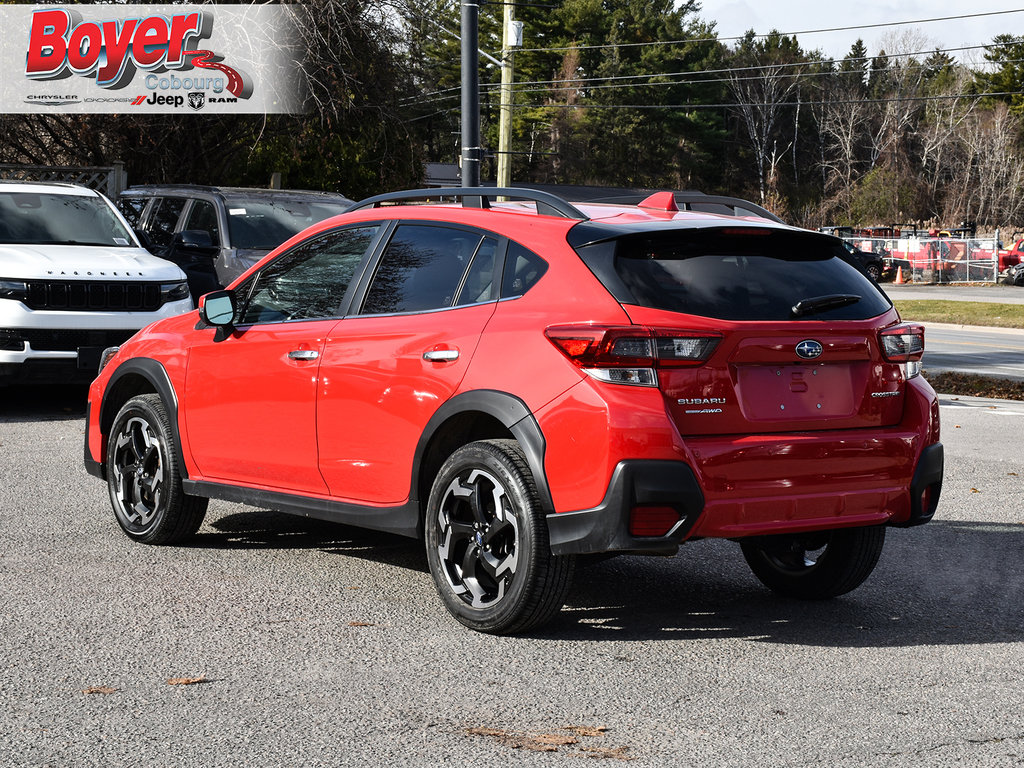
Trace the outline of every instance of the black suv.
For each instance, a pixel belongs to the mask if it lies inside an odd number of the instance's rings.
[[[185,185],[141,185],[129,188],[118,197],[116,205],[134,229],[145,236],[153,254],[174,260],[175,234],[187,231],[206,231],[210,237],[210,249],[219,283],[226,285],[287,239],[307,227],[345,211],[354,202],[341,194],[327,192]]]

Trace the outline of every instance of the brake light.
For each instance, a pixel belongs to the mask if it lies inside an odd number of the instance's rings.
[[[721,339],[719,334],[630,326],[571,325],[549,327],[544,334],[559,350],[585,373],[602,381],[641,386],[658,386],[656,368],[699,366],[708,359]]]
[[[921,360],[924,350],[924,330],[923,326],[912,324],[902,324],[885,329],[880,332],[880,343],[883,354],[888,361],[902,364],[906,380],[919,375],[921,368]]]

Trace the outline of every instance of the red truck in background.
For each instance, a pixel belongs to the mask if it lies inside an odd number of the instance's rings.
[[[940,282],[994,282],[1007,274],[1010,268],[1024,261],[1024,238],[1018,239],[1010,249],[1005,249],[993,238],[977,238],[975,229],[971,228],[921,230],[891,226],[877,226],[864,228],[840,227],[825,227],[821,229],[840,237],[862,252],[879,256],[883,264],[881,279],[894,279],[898,276],[907,281]]]
[[[999,269],[1000,273],[1006,272],[1011,267],[1021,263],[1024,259],[1024,238],[1016,240],[1011,249],[999,250]]]

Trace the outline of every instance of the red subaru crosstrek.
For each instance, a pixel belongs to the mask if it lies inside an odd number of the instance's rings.
[[[940,499],[943,465],[937,398],[920,374],[924,329],[901,321],[891,303],[836,238],[783,225],[755,206],[726,198],[696,198],[680,207],[672,193],[659,193],[636,205],[570,204],[545,192],[477,188],[394,193],[372,198],[295,236],[222,291],[204,296],[197,311],[155,323],[109,354],[90,391],[85,456],[88,471],[106,480],[116,520],[129,537],[151,545],[181,542],[197,532],[212,497],[421,538],[444,605],[460,622],[481,632],[514,633],[536,626],[558,612],[569,589],[577,554],[672,553],[685,541],[708,537],[736,539],[757,578],[777,593],[820,599],[851,591],[867,578],[879,558],[887,526],[911,526],[929,521]],[[442,196],[462,203],[427,204]]]

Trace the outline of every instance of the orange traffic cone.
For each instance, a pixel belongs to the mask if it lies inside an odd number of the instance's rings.
[[[895,279],[894,284],[904,284],[904,281],[902,273],[902,267],[899,265]]]

